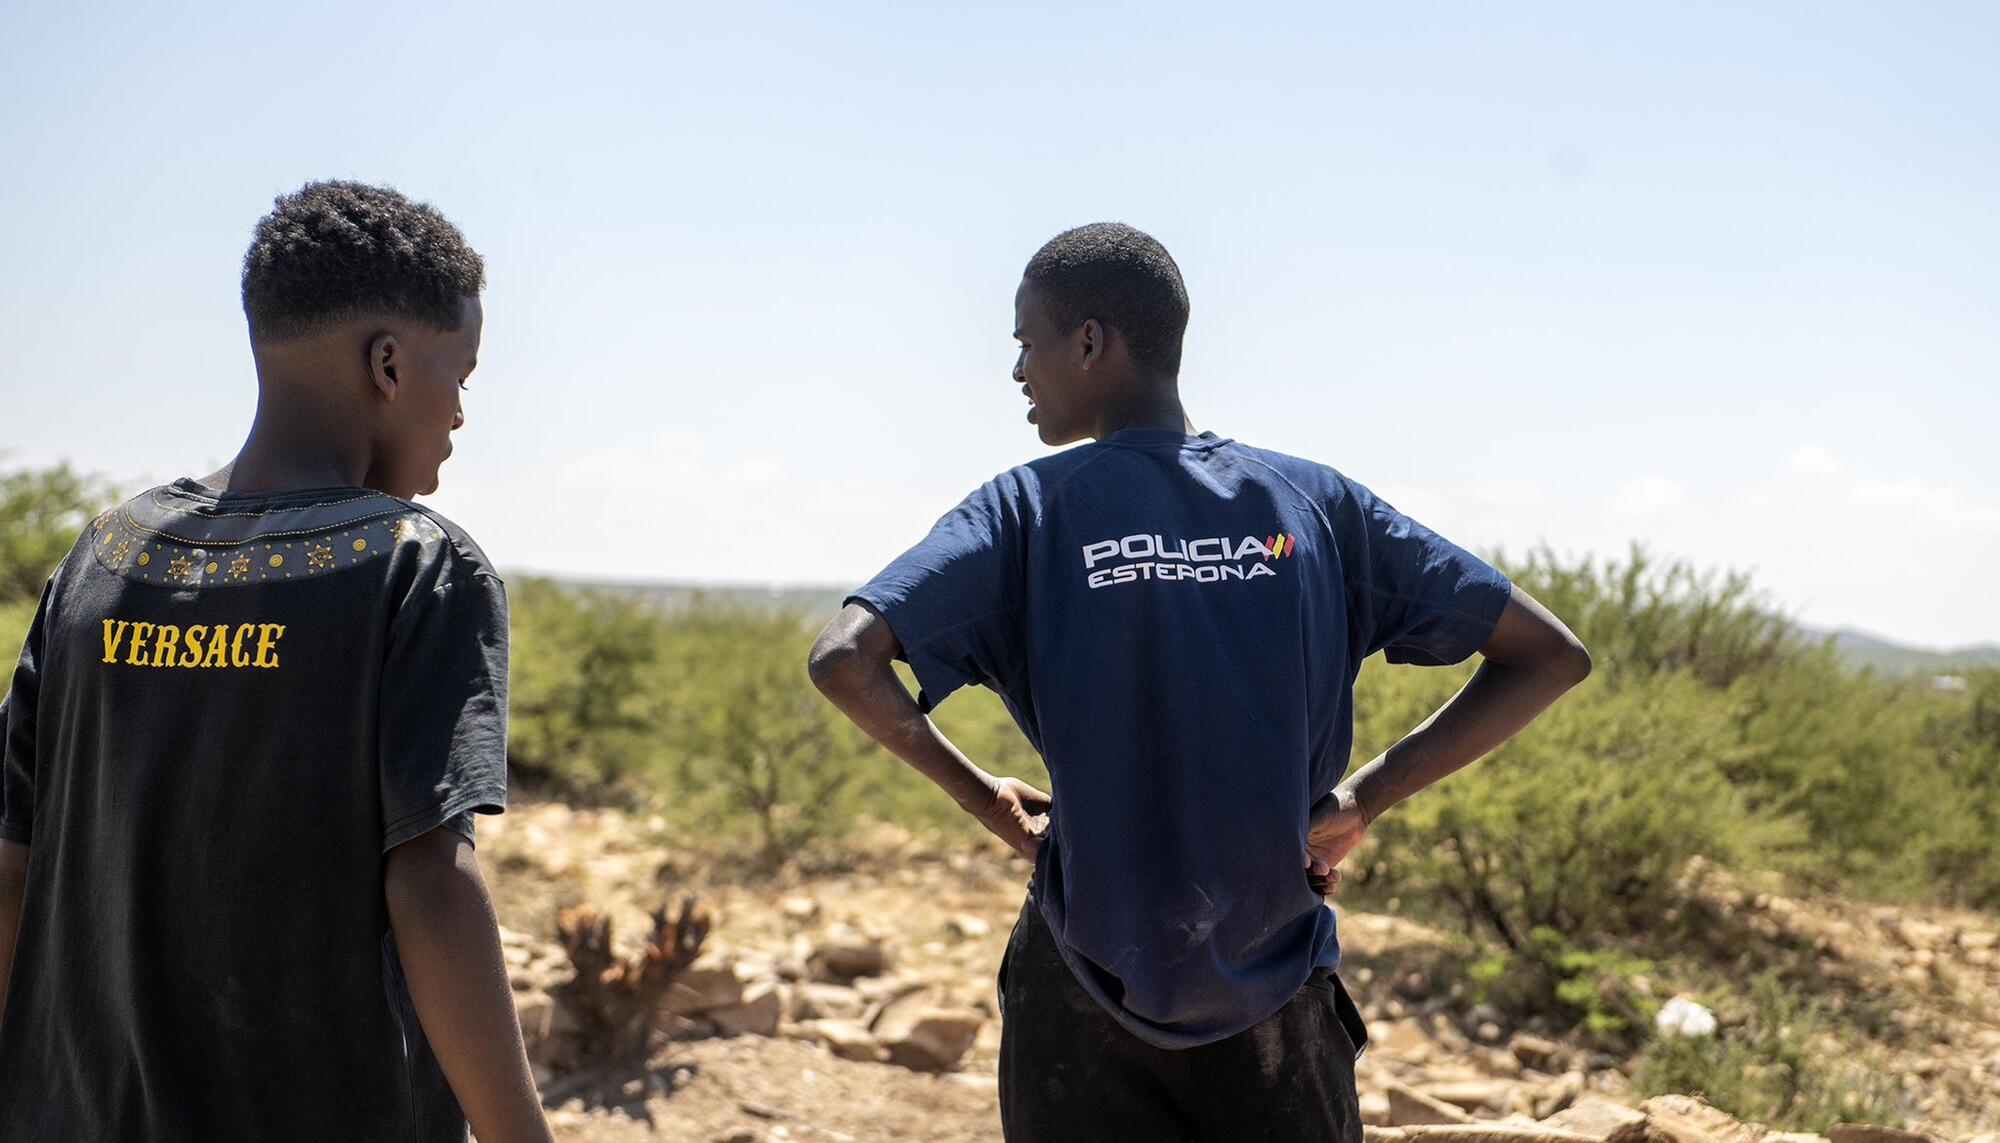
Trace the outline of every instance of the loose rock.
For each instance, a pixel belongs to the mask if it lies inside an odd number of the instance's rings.
[[[1472,1117],[1460,1108],[1402,1083],[1391,1082],[1382,1090],[1387,1102],[1387,1116],[1383,1123],[1388,1126],[1402,1126],[1436,1124],[1459,1124],[1472,1122]]]
[[[1648,1115],[1641,1111],[1603,1098],[1586,1098],[1546,1119],[1544,1125],[1585,1135],[1604,1143],[1640,1143],[1647,1135]]]
[[[1699,1099],[1683,1095],[1664,1095],[1645,1101],[1640,1108],[1648,1115],[1648,1136],[1664,1143],[1760,1143],[1767,1132],[1762,1125],[1744,1123]]]
[[[839,1019],[815,1019],[804,1022],[797,1027],[804,1037],[825,1044],[833,1054],[845,1059],[867,1062],[885,1062],[888,1057],[887,1051],[877,1042],[869,1030],[855,1021]]]
[[[744,992],[742,1002],[734,1005],[706,1010],[703,1015],[726,1034],[748,1034],[771,1036],[776,1034],[785,1009],[784,986],[775,980],[766,979],[752,984]]]
[[[1831,1143],[1935,1143],[1934,1138],[1926,1134],[1881,1126],[1841,1124],[1836,1124],[1828,1130],[1827,1136]],[[1926,939],[1935,939],[1935,934],[1928,930],[1940,930],[1942,926],[1924,926],[1917,930]],[[1905,921],[1905,928],[1917,923]]]
[[[936,993],[926,990],[896,1000],[885,1008],[870,1029],[879,1043],[887,1050],[890,1061],[914,1070],[945,1071],[954,1067],[971,1046],[985,1020],[983,1014],[966,1007],[935,1004]]]

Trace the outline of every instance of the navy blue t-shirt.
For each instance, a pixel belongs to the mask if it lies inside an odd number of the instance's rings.
[[[1166,1048],[1209,1043],[1243,1030],[1281,1007],[1319,966],[1338,963],[1334,913],[1308,884],[1303,855],[1310,808],[1346,771],[1352,740],[1352,685],[1365,657],[1384,649],[1390,662],[1446,665],[1464,660],[1490,636],[1512,589],[1505,576],[1329,467],[1205,434],[1127,430],[1005,472],[971,494],[920,542],[854,594],[890,623],[919,682],[925,711],[970,682],[994,688],[1049,768],[1054,808],[1035,874],[1040,905],[1065,959],[1086,989],[1135,1035]]]

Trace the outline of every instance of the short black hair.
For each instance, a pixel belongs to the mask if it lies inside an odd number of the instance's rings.
[[[1066,230],[1047,242],[1028,262],[1023,277],[1041,301],[1050,319],[1066,333],[1092,318],[1122,334],[1141,366],[1177,376],[1191,306],[1178,266],[1162,244],[1144,232],[1120,222],[1098,222]]]
[[[346,181],[318,181],[276,198],[273,211],[258,222],[243,263],[242,301],[253,339],[280,341],[306,336],[335,323],[368,313],[410,318],[445,331],[460,327],[466,297],[478,295],[484,284],[484,263],[453,224],[428,203],[414,202],[394,189]]]

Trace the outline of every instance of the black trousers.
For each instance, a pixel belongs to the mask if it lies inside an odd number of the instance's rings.
[[[1334,972],[1322,968],[1279,1011],[1245,1031],[1211,1044],[1176,1051],[1147,1044],[1122,1027],[1083,989],[1062,959],[1032,893],[1013,929],[998,975],[1003,1022],[999,1080],[1002,1127],[1007,1143],[1358,1143],[1362,1139],[1353,1063],[1366,1040],[1365,1024]]]

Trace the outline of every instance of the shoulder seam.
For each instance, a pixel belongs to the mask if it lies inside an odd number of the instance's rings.
[[[1310,506],[1319,520],[1329,539],[1337,541],[1337,536],[1323,505],[1318,499],[1310,495],[1288,476],[1245,446],[1245,459],[1265,469],[1282,482]]]

